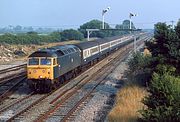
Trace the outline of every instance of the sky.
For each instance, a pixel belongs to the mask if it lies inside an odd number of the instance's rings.
[[[147,28],[153,28],[155,23],[160,22],[167,22],[169,25],[172,20],[177,22],[180,17],[179,10],[180,12],[180,0],[0,0],[0,27],[5,27],[9,25],[13,25],[14,26],[19,25],[23,26],[44,27],[50,27],[73,28],[77,28],[81,25],[91,20],[95,19],[102,20],[102,10],[110,6],[110,10],[105,14],[105,21],[111,25],[117,24],[121,24],[124,19],[129,19],[129,12],[136,13],[138,16],[131,18],[136,27],[144,29]]]

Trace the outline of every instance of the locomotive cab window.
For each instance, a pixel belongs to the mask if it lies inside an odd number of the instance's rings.
[[[41,58],[40,62],[42,66],[43,65],[51,65],[51,59],[45,58]]]
[[[29,58],[29,63],[27,64],[32,65],[39,65],[39,59],[37,58],[31,58],[30,60]]]

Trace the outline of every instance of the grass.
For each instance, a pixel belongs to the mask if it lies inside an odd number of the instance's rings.
[[[135,80],[131,79],[132,80],[128,79],[125,83],[124,87],[120,89],[121,90],[117,93],[115,106],[113,108],[110,112],[108,116],[108,118],[109,122],[137,122],[140,115],[138,111],[139,110],[141,110],[144,106],[141,102],[142,99],[147,95],[147,91],[146,91],[145,87],[143,87],[136,82],[132,82]]]

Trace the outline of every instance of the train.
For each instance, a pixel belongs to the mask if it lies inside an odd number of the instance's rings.
[[[113,52],[118,49],[130,43],[134,40],[133,36],[129,34],[130,35],[124,36],[112,37],[90,41],[86,41],[79,43],[75,44],[61,45],[48,48],[44,49],[41,49],[34,52],[28,56],[27,71],[27,82],[29,87],[34,91],[40,91],[47,92],[51,91],[59,86],[69,79],[74,77],[88,67],[96,63],[100,60]],[[135,37],[138,38],[140,37]]]

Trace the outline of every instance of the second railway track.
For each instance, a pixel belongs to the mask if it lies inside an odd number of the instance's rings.
[[[0,70],[0,75],[5,73],[13,71],[17,71],[18,70],[26,67],[26,64],[24,64],[15,66],[9,68],[3,69]]]
[[[1,85],[0,83],[0,103],[4,101],[2,100],[4,100],[13,93],[17,90],[20,85],[20,83],[21,85],[26,78],[26,75],[24,74],[22,74],[17,76],[7,80],[7,81],[2,83]]]

